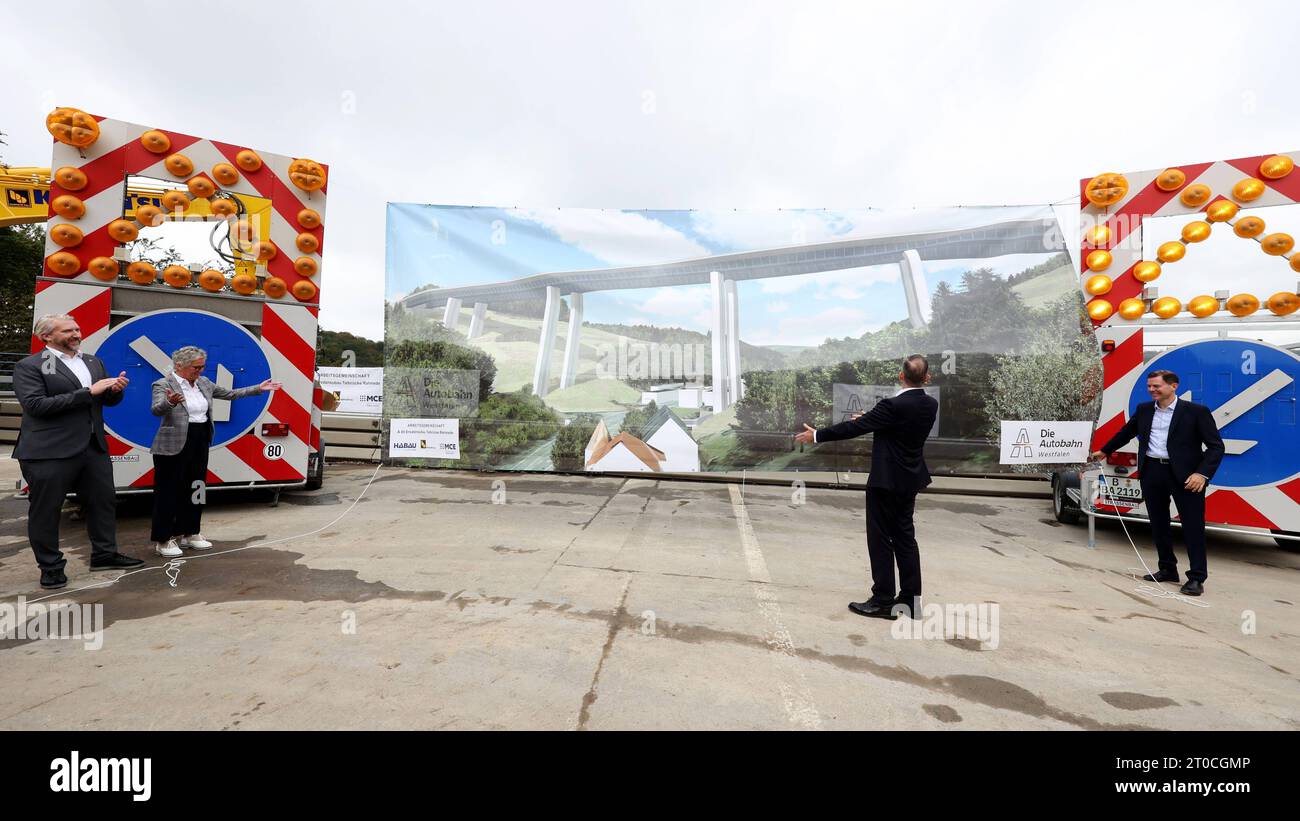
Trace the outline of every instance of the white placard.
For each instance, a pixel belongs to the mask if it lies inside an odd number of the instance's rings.
[[[460,459],[459,436],[459,418],[441,419],[399,419],[390,419],[389,458],[421,458]]]
[[[320,367],[318,371],[318,378],[323,389],[338,394],[339,402],[336,412],[378,415],[382,413],[383,393],[383,367]]]
[[[1094,423],[1085,421],[1014,421],[1002,420],[1001,428],[1000,464],[1030,464],[1083,463],[1087,461]]]

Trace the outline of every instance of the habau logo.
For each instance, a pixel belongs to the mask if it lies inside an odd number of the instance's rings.
[[[56,758],[51,763],[50,789],[54,792],[124,792],[133,794],[132,800],[137,802],[148,801],[151,796],[151,758],[80,758],[79,751],[73,750],[68,758]]]

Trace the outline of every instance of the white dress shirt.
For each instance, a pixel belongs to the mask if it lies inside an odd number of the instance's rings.
[[[1147,448],[1147,456],[1157,458],[1169,458],[1167,443],[1169,429],[1177,402],[1176,395],[1166,408],[1161,408],[1157,402],[1155,406],[1149,442]]]
[[[174,372],[175,380],[180,383],[185,404],[189,415],[188,418],[190,423],[202,423],[207,421],[208,403],[202,392],[197,388],[196,383],[192,383]]]
[[[80,351],[70,355],[47,346],[46,350],[59,358],[72,372],[78,379],[83,387],[88,388],[92,385],[91,375],[85,360]]]

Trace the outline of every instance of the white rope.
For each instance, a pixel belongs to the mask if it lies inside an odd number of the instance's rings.
[[[1136,568],[1126,568],[1131,578],[1138,583],[1135,592],[1150,597],[1177,600],[1196,607],[1207,608],[1212,605],[1174,590],[1166,589],[1160,582],[1150,583],[1140,576]],[[1127,528],[1124,516],[1118,506],[1114,504],[1118,500],[1108,491],[1104,473],[1099,478],[1103,480],[1098,483],[1102,489],[1102,496],[1111,503],[1117,518],[1146,575],[1155,575],[1147,565]]]
[[[178,582],[181,566],[187,562],[235,553],[244,550],[289,542],[315,535],[332,527],[351,512],[366,494],[382,467],[382,462],[375,470],[360,493],[347,509],[330,522],[314,530],[304,533],[215,552],[193,553],[183,559],[173,559],[163,564],[135,569],[104,581],[69,590],[61,590],[55,593],[26,601],[31,604],[88,590],[110,586],[131,575],[156,570],[163,570],[167,576],[169,585],[175,589]]]

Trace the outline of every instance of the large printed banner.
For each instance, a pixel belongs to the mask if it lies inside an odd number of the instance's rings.
[[[535,210],[392,204],[388,205],[384,430],[396,419],[460,419],[458,460],[409,460],[415,464],[505,470],[660,473],[739,470],[870,470],[871,438],[801,447],[792,437],[806,423],[821,427],[856,415],[897,390],[902,358],[915,352],[928,356],[940,412],[928,454],[933,471],[980,474],[1017,468],[998,466],[1001,419],[1094,420],[1100,391],[1099,360],[1076,274],[1050,206],[879,211],[707,211]]]

